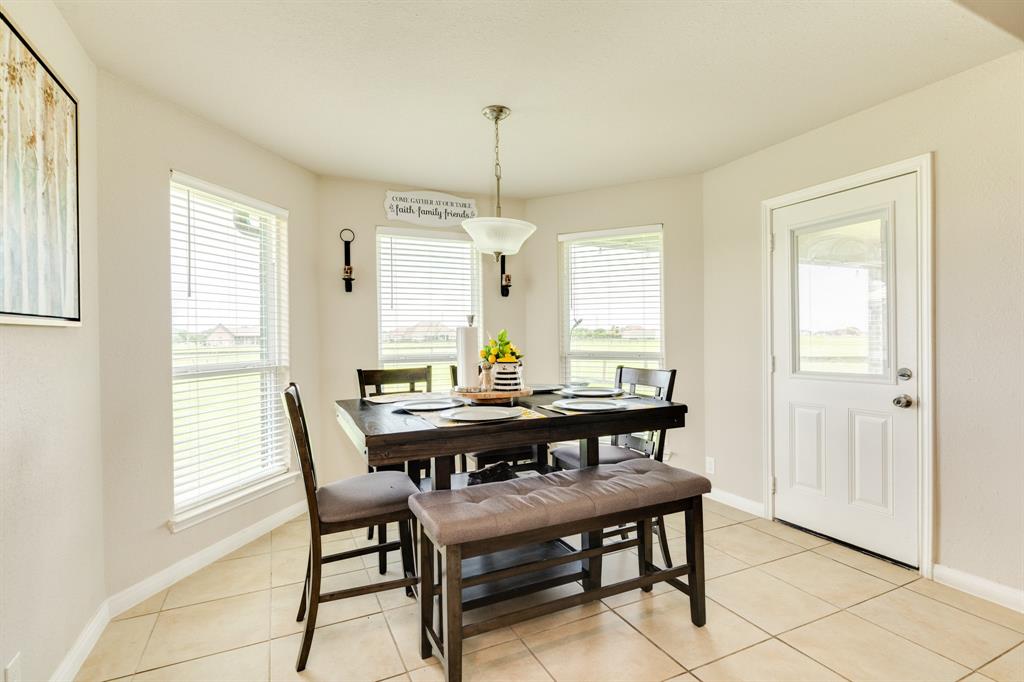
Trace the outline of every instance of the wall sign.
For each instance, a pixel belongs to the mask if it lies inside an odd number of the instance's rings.
[[[447,194],[433,191],[413,191],[401,192],[387,191],[385,202],[386,215],[388,219],[435,227],[458,226],[464,220],[477,217],[476,203],[474,199],[462,198]]]

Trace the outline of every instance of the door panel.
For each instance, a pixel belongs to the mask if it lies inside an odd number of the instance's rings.
[[[917,532],[918,462],[916,405],[903,410],[892,403],[899,393],[916,397],[917,354],[917,206],[915,174],[910,174],[773,210],[773,351],[777,365],[773,375],[776,496],[776,517],[912,565],[918,564]],[[915,376],[905,381],[896,376],[898,367],[910,368]]]

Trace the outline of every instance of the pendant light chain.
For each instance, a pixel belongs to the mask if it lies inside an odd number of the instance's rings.
[[[494,121],[495,131],[494,135],[495,143],[494,151],[495,153],[495,160],[494,169],[496,181],[496,217],[501,217],[501,167],[499,153],[499,145],[500,141],[499,134],[499,125],[500,117],[495,117]]]

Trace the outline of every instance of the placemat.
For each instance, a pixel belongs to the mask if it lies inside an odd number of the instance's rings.
[[[583,411],[571,410],[549,405],[543,407],[545,409],[569,416],[591,414],[589,415],[600,414],[606,414],[614,412],[629,411],[639,409],[655,408],[660,404],[654,404],[639,400],[630,400],[627,407],[620,410],[610,410],[606,412]]]
[[[440,411],[409,411],[410,413],[420,417],[435,427],[443,428],[461,426],[472,424],[480,424],[488,422],[465,422],[455,421],[442,417]],[[527,408],[521,408],[523,413],[520,416],[506,421],[512,422],[521,420],[530,419],[546,418],[546,415]]]

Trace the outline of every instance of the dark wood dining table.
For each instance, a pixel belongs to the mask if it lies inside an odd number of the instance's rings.
[[[581,451],[581,467],[598,465],[599,437],[685,427],[687,405],[642,397],[633,397],[624,402],[629,408],[616,411],[567,415],[551,409],[551,403],[564,397],[557,394],[538,394],[514,399],[517,404],[541,414],[544,418],[518,419],[440,427],[393,404],[382,404],[356,398],[336,401],[336,417],[340,426],[372,467],[398,468],[411,462],[430,461],[431,476],[421,486],[437,490],[452,488],[454,459],[458,454],[521,446],[534,446],[535,461],[525,467],[546,473],[547,444],[579,439]],[[578,580],[588,589],[601,587],[601,563],[598,557],[580,562],[576,567],[566,564],[547,572],[541,572],[525,583],[522,579],[477,586],[464,591],[465,610]],[[463,575],[499,570],[527,559],[533,561],[574,549],[564,543],[546,543],[530,548],[467,560],[478,565],[464,567]],[[581,543],[585,548],[601,546],[603,534],[598,532],[582,535]],[[455,476],[455,487],[466,484],[466,473]]]

